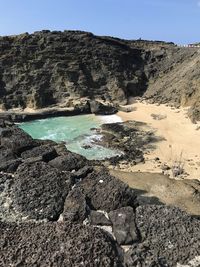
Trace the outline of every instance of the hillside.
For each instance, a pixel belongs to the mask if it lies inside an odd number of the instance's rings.
[[[87,32],[75,31],[54,32],[46,31],[42,31],[31,34],[26,33],[16,36],[10,36],[0,37],[0,103],[2,110],[8,110],[14,108],[30,108],[37,109],[57,105],[70,106],[73,99],[84,97],[91,99],[97,98],[115,103],[126,104],[130,96],[143,96],[157,102],[188,106],[192,105],[193,109],[189,112],[194,119],[200,119],[200,94],[199,61],[200,57],[198,52],[198,48],[180,48],[171,43],[158,42],[138,40],[134,41],[122,40],[117,38],[107,37],[99,37]]]

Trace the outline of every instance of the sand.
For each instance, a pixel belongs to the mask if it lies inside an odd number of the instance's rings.
[[[117,115],[121,117],[123,121],[132,120],[144,122],[147,123],[146,130],[153,130],[156,136],[166,139],[156,143],[154,149],[148,150],[145,154],[145,165],[144,163],[129,167],[125,166],[120,168],[130,172],[151,172],[162,173],[162,165],[166,164],[171,167],[180,162],[184,170],[184,175],[177,177],[184,179],[200,179],[200,123],[196,124],[193,124],[188,117],[186,108],[175,109],[165,105],[149,104],[145,102],[138,101],[130,106],[134,111],[128,113],[120,111]],[[174,178],[171,170],[165,172],[172,178]],[[154,119],[158,114],[161,119]],[[159,160],[155,160],[155,158],[159,158]]]

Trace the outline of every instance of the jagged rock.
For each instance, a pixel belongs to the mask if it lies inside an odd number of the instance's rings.
[[[159,206],[149,205],[145,206],[141,206],[136,209],[136,224],[141,235],[142,243],[138,246],[130,249],[125,256],[126,267],[139,266],[137,265],[148,266],[153,262],[155,266],[177,266],[177,264],[187,265],[192,260],[199,255],[200,247],[200,234],[199,230],[200,226],[200,221],[190,216],[186,213],[176,208],[165,206]],[[155,261],[159,262],[159,264],[155,265]]]
[[[16,156],[11,149],[8,149],[4,147],[0,147],[0,161],[1,163],[6,162],[10,160],[13,160],[17,158]]]
[[[115,114],[117,111],[116,107],[112,106],[107,104],[107,105],[102,103],[98,101],[90,101],[90,105],[91,113],[98,115],[108,115]]]
[[[54,159],[50,161],[49,160],[49,165],[50,165],[60,170],[65,171],[79,170],[79,169],[84,167],[87,161],[83,156],[74,153],[67,151],[69,152],[65,151],[67,152],[65,155],[57,157]]]
[[[103,267],[122,267],[121,261],[118,255],[117,246],[113,239],[100,229],[81,225],[57,223],[33,223],[9,224],[0,222],[0,242],[1,246],[0,261],[0,266],[4,267],[13,266],[21,266],[25,267],[36,266],[47,267],[51,266],[68,267],[78,267],[85,266],[92,267],[96,266]]]
[[[111,226],[111,221],[107,218],[103,212],[99,212],[97,211],[91,210],[89,217],[89,221],[91,225],[109,226]]]
[[[73,176],[78,179],[82,179],[86,177],[87,175],[93,171],[93,167],[91,166],[85,166],[72,174],[74,175]]]
[[[79,189],[75,187],[68,195],[65,201],[63,214],[62,214],[64,221],[66,221],[78,223],[82,223],[84,220],[86,216],[87,210],[87,206],[84,194]]]
[[[10,160],[2,162],[0,162],[0,171],[8,172],[9,173],[13,173],[17,170],[18,166],[22,163],[22,160],[20,159],[13,159],[15,160]]]
[[[52,160],[58,156],[57,152],[56,152],[55,148],[49,145],[40,145],[42,146],[38,146],[30,150],[28,150],[22,153],[21,156],[24,159],[26,159],[34,157],[38,157],[38,156],[42,157],[42,160],[46,162]]]
[[[71,176],[67,173],[63,174],[58,170],[54,168],[43,162],[34,162],[32,163],[24,163],[19,166],[15,174],[15,177],[13,182],[12,193],[13,204],[16,210],[29,217],[30,218],[38,220],[40,219],[57,220],[63,209],[65,199],[71,188]]]
[[[126,206],[130,206],[134,207],[136,204],[136,197],[133,189],[131,189],[124,183],[108,174],[107,170],[103,170],[99,172],[94,172],[90,174],[80,182],[78,183],[77,187],[79,187],[85,195],[87,200],[87,204],[89,205],[91,209],[96,210],[103,210],[108,212],[112,210]]]
[[[134,242],[138,241],[139,237],[138,236],[138,232],[136,228],[135,221],[135,215],[132,207],[124,207],[110,212],[109,215],[109,217],[112,223],[113,227],[113,231],[116,239],[119,245],[129,245],[133,243]]]

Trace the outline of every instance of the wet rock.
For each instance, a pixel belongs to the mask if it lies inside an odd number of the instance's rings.
[[[66,150],[66,154],[62,156],[57,157],[54,159],[50,161],[49,160],[49,165],[50,165],[60,170],[65,171],[79,170],[79,169],[84,167],[86,164],[87,160],[83,157],[77,154],[71,152],[67,152]]]
[[[134,242],[138,241],[139,238],[135,223],[135,215],[132,207],[125,207],[109,212],[109,217],[112,223],[113,227],[113,231],[116,239],[119,245],[129,245],[133,243]]]
[[[84,194],[81,191],[81,190],[75,187],[68,195],[65,201],[63,214],[62,214],[64,221],[66,221],[78,223],[82,223],[84,220],[86,216],[87,212],[87,206]]]
[[[145,205],[147,206],[139,206],[136,210],[136,224],[141,235],[142,243],[137,248],[133,247],[127,252],[126,258],[127,266],[137,266],[137,264],[141,264],[143,266],[150,266],[148,263],[156,261],[160,262],[160,265],[155,265],[156,266],[176,266],[178,263],[186,265],[197,256],[199,256],[200,246],[200,234],[199,230],[200,226],[200,221],[190,216],[186,213],[176,208],[165,206]],[[164,265],[161,265],[162,261]]]
[[[49,145],[43,145],[35,147],[33,149],[29,150],[26,151],[21,154],[21,157],[24,159],[26,159],[41,156],[43,161],[47,162],[51,160],[52,160],[58,156],[57,152],[56,152],[55,148]]]
[[[119,180],[108,174],[107,170],[102,170],[98,172],[94,172],[90,174],[85,178],[77,185],[83,192],[86,196],[87,202],[91,209],[96,210],[103,210],[108,212],[125,206],[130,206],[134,207],[136,204],[136,197],[133,189],[130,188],[125,184]]]
[[[40,219],[57,220],[64,207],[64,203],[65,199],[71,188],[71,176],[67,173],[64,174],[54,168],[43,162],[35,162],[33,163],[24,163],[20,165],[15,174],[14,182],[12,190],[12,194],[13,204],[16,210],[29,217],[30,218],[38,220]]]
[[[96,266],[103,267],[122,267],[121,261],[118,255],[117,247],[113,239],[100,229],[80,225],[57,223],[23,223],[19,225],[15,224],[8,224],[0,222],[0,242],[1,246],[0,261],[0,266],[4,267],[11,266],[21,266],[26,267],[35,266],[50,267],[48,266],[71,267],[78,267],[85,266],[92,267]]]
[[[111,226],[111,221],[107,218],[103,212],[99,212],[97,211],[91,210],[89,217],[89,221],[91,225],[109,226]]]
[[[115,114],[117,111],[117,109],[113,106],[111,104],[107,105],[102,103],[98,101],[90,101],[90,105],[91,113],[98,115],[108,115]]]

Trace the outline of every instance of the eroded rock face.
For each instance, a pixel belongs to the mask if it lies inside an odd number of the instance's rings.
[[[119,258],[116,245],[113,239],[100,229],[96,228],[70,224],[46,223],[40,223],[36,224],[32,223],[23,223],[19,225],[2,223],[0,221],[0,244],[1,248],[0,259],[0,264],[2,267],[13,266],[22,266],[26,267],[33,266],[50,267],[48,266],[58,267],[78,267],[85,266],[92,267],[96,266],[103,267],[118,267],[122,266],[121,262]]]
[[[126,102],[126,98],[127,90],[134,92],[138,85],[143,90],[146,84],[146,76],[143,70],[144,61],[142,57],[143,51],[139,49],[131,48],[127,43],[114,38],[98,37],[90,33],[78,31],[71,31],[57,32],[43,31],[32,34],[25,34],[17,36],[0,38],[0,70],[1,104],[2,108],[22,107],[23,108],[28,107],[36,109],[64,102],[68,105],[72,99],[83,97],[87,97],[90,99],[100,99]]]
[[[76,187],[80,188],[85,195],[87,200],[87,202],[91,209],[96,210],[103,210],[108,212],[112,210],[126,206],[130,206],[135,207],[136,203],[136,198],[133,190],[126,185],[124,183],[108,174],[107,170],[103,170],[99,172],[94,172],[90,174],[79,183]]]
[[[12,198],[14,203],[15,209],[22,213],[30,218],[38,220],[39,219],[57,220],[59,216],[63,209],[65,199],[72,186],[71,179],[70,175],[66,173],[62,173],[56,169],[43,162],[36,162],[32,163],[24,163],[20,165],[15,174],[14,184],[12,190]]]

